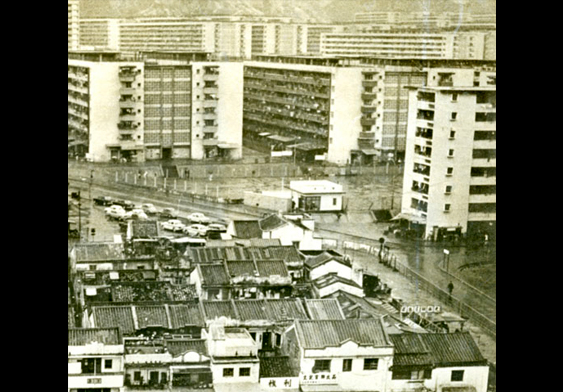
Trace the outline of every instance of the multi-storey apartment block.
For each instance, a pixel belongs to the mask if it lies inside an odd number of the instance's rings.
[[[79,25],[80,21],[79,12],[79,0],[68,0],[68,50],[74,50],[78,49],[79,41]]]
[[[489,80],[482,84],[483,75],[474,75],[474,86],[456,88],[452,79],[443,74],[441,83],[434,87],[413,88],[409,92],[409,115],[402,204],[402,214],[428,239],[439,240],[449,236],[479,233],[494,237],[496,226],[496,77],[489,75],[483,76]]]
[[[118,19],[97,18],[95,19],[81,19],[80,22],[80,47],[83,49],[106,50],[119,50],[119,35],[120,27]]]
[[[195,159],[218,156],[239,159],[242,153],[242,63],[210,62],[200,61],[208,55],[204,53],[186,55],[175,53],[146,53],[147,61],[121,61],[116,54],[110,61],[106,55],[95,61],[91,59],[96,56],[93,51],[85,60],[69,60],[69,152],[96,161],[122,160],[135,161],[182,158]]]

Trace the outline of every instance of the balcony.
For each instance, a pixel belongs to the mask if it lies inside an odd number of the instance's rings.
[[[204,87],[203,89],[203,93],[206,94],[217,94],[218,92],[218,86],[214,86],[210,87]]]
[[[373,100],[377,99],[377,94],[373,92],[365,92],[361,94],[361,99],[364,100]]]
[[[376,108],[372,106],[368,106],[362,105],[361,108],[361,112],[363,113],[370,114],[375,112],[376,110]]]
[[[218,129],[217,125],[209,126],[211,125],[204,125],[203,129],[205,133],[206,132],[211,133],[216,133]]]
[[[423,110],[434,110],[435,108],[435,104],[431,102],[423,101],[418,101],[417,108]]]
[[[125,96],[131,96],[135,94],[136,94],[137,90],[135,88],[127,87],[121,87],[119,91],[120,95]]]
[[[374,141],[376,139],[358,139],[358,148],[361,149],[373,149],[375,144]]]
[[[375,139],[375,132],[360,132],[359,137],[357,138],[362,139]]]
[[[217,81],[219,77],[219,74],[217,73],[205,73],[203,76],[203,80],[206,81]]]
[[[136,123],[126,122],[121,122],[117,124],[119,130],[125,130],[123,131],[131,130],[135,130],[139,127],[138,126]]]
[[[120,113],[120,120],[123,121],[131,122],[133,121],[137,121],[137,113]]]
[[[203,103],[203,107],[206,108],[217,108],[217,102],[219,101],[210,99],[208,100],[204,100]]]
[[[215,136],[215,138],[202,139],[202,142],[203,146],[217,146],[218,144],[218,140]]]
[[[363,80],[362,82],[362,86],[365,87],[372,88],[377,86],[378,82],[377,80]]]
[[[122,69],[119,73],[119,80],[122,82],[134,82],[137,77],[140,73],[142,71],[135,69]]]
[[[361,125],[364,126],[371,126],[375,125],[376,120],[375,118],[367,117],[361,117],[360,122]]]
[[[215,120],[217,117],[217,113],[213,112],[204,112],[203,115],[203,119],[206,120]]]
[[[121,109],[134,108],[138,105],[137,104],[138,101],[130,99],[120,99],[119,104],[119,106]]]

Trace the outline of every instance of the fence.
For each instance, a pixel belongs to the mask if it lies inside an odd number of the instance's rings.
[[[375,246],[348,241],[340,241],[333,239],[322,239],[323,249],[330,248],[342,248],[346,250],[351,250],[358,251],[373,255],[379,255],[381,250],[381,260],[383,264],[392,268],[407,278],[411,282],[416,284],[418,288],[428,293],[444,303],[449,305],[458,310],[461,317],[469,318],[475,324],[482,328],[496,339],[496,322],[492,320],[475,309],[440,288],[428,280],[399,261],[397,257],[390,252],[386,247]]]

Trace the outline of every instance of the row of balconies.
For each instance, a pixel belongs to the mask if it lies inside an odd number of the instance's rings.
[[[432,148],[428,147],[422,147],[418,145],[415,145],[415,149],[414,150],[415,154],[425,157],[431,157]]]
[[[422,175],[429,176],[430,174],[430,166],[416,163],[414,164],[413,173],[421,174]]]
[[[361,107],[361,112],[364,113],[370,114],[376,112],[376,107],[363,105]]]
[[[249,87],[261,90],[270,91],[275,91],[292,94],[296,94],[308,96],[315,95],[313,96],[323,98],[327,99],[330,98],[330,92],[325,88],[316,88],[312,89],[303,87],[298,85],[291,86],[284,85],[284,86],[271,83],[267,83],[245,82],[245,87]]]
[[[327,137],[328,133],[328,129],[316,126],[312,126],[308,124],[301,124],[290,121],[283,119],[269,118],[265,118],[262,116],[258,116],[248,113],[244,113],[244,118],[247,119],[267,124],[273,124],[281,126],[287,128],[298,130],[323,136]]]
[[[131,121],[120,121],[117,126],[119,130],[134,130],[138,128],[139,126],[138,124]]]
[[[329,79],[317,77],[303,76],[302,73],[297,72],[285,74],[278,74],[266,72],[260,72],[245,70],[244,77],[263,79],[279,80],[279,81],[296,83],[307,84],[313,84],[321,86],[330,86],[330,77]]]
[[[246,111],[267,113],[268,114],[284,115],[289,117],[317,122],[325,125],[329,123],[328,117],[319,114],[311,113],[304,111],[297,110],[293,107],[292,110],[284,108],[274,107],[266,105],[256,105],[247,103],[243,106]]]
[[[363,126],[371,126],[375,125],[376,119],[371,117],[363,116],[360,119],[360,124]]]
[[[317,102],[313,100],[309,99],[300,98],[294,97],[282,97],[273,93],[266,93],[258,94],[253,92],[249,92],[245,91],[244,96],[245,98],[254,99],[259,101],[263,103],[268,102],[273,102],[293,106],[298,106],[303,108],[312,109],[323,111],[328,111],[328,102]]]
[[[373,92],[363,92],[361,95],[361,99],[363,100],[367,100],[369,101],[377,99],[377,93]]]

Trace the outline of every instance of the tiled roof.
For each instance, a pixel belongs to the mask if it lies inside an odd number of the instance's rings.
[[[328,262],[333,260],[346,266],[351,267],[351,263],[343,257],[332,255],[326,252],[324,252],[316,256],[306,258],[305,265],[309,268],[315,268]]]
[[[195,326],[203,326],[204,324],[203,316],[200,308],[198,304],[194,302],[185,304],[181,305],[168,305],[170,317],[170,321],[172,329],[176,329],[181,328],[188,325]]]
[[[212,320],[223,316],[232,319],[238,319],[238,315],[232,300],[216,301],[211,301],[205,300],[201,301],[203,310],[203,315],[206,320]]]
[[[332,297],[338,300],[340,306],[346,318],[351,318],[350,316],[355,313],[355,310],[359,308],[363,311],[377,318],[386,315],[391,315],[399,313],[396,309],[372,303],[364,298],[359,297],[344,291],[340,290],[332,294]]]
[[[255,276],[256,268],[255,263],[251,260],[240,260],[236,261],[228,261],[225,263],[229,274],[232,277],[236,277],[246,275],[251,276]]]
[[[108,345],[117,345],[122,344],[122,339],[121,334],[118,328],[68,328],[68,346],[81,346],[95,342],[102,343]]]
[[[99,328],[104,328],[119,327],[122,333],[125,335],[135,332],[135,325],[133,317],[132,306],[102,306],[100,307],[92,307],[92,312],[94,320],[94,325]]]
[[[211,263],[225,260],[226,258],[225,252],[224,248],[212,248],[203,247],[199,248],[188,248],[188,255],[193,262],[198,264],[205,263]]]
[[[294,246],[272,246],[264,248],[254,248],[260,250],[260,254],[262,259],[282,259],[287,262],[295,262],[302,261],[304,257],[302,257]]]
[[[299,371],[291,366],[291,362],[288,356],[279,356],[275,357],[260,357],[260,366],[259,377],[262,378],[295,377],[299,376]]]
[[[376,319],[350,319],[346,320],[297,320],[295,324],[295,328],[301,347],[305,349],[320,349],[328,347],[338,347],[348,341],[352,341],[359,345],[366,346],[386,347],[391,345],[389,342],[380,320]]]
[[[311,282],[317,288],[324,288],[332,285],[337,283],[341,283],[361,289],[362,287],[357,284],[357,283],[353,281],[339,276],[335,273],[331,273],[322,276]]]
[[[74,251],[76,255],[76,261],[79,262],[113,260],[121,260],[125,258],[124,253],[124,247],[122,243],[79,243],[74,245]]]
[[[394,353],[393,366],[412,366],[433,365],[434,361],[429,349],[424,343],[421,336],[425,334],[416,334],[405,333],[401,334],[390,334],[389,337],[394,346]]]
[[[151,220],[143,221],[137,220],[139,221],[131,220],[132,230],[132,237],[139,238],[153,238],[159,236],[158,222]]]
[[[259,275],[263,277],[274,276],[274,275],[278,276],[285,277],[289,276],[287,268],[285,262],[282,260],[256,260],[256,264],[258,271]]]
[[[333,298],[328,299],[305,299],[305,306],[311,319],[314,320],[322,320],[341,319],[345,319],[344,315],[337,300]]]
[[[244,221],[233,221],[235,232],[235,237],[245,239],[256,238],[262,238],[262,231],[258,220],[248,220]]]
[[[148,327],[158,327],[169,328],[168,318],[165,307],[157,305],[155,306],[135,306],[136,313],[138,325],[139,330],[140,329]]]
[[[101,328],[119,327],[124,335],[128,335],[133,333],[138,329],[160,326],[158,327],[177,329],[188,325],[203,326],[203,316],[197,303],[194,302],[181,305],[162,305],[140,306],[134,305],[118,306],[93,306],[92,309],[94,321],[94,325]]]
[[[204,284],[209,286],[222,285],[226,285],[230,283],[230,278],[228,274],[224,264],[223,263],[219,264],[201,264],[196,267],[200,269],[202,277],[204,280]]]
[[[271,239],[255,238],[251,238],[247,239],[237,238],[238,239],[224,240],[208,240],[206,244],[206,248],[219,247],[235,247],[233,246],[242,247],[246,247],[253,246],[260,247],[277,246],[281,245],[280,239]]]
[[[282,246],[278,244],[274,246],[233,246],[192,248],[188,250],[189,257],[196,263],[211,263],[225,260],[232,261],[238,260],[267,259],[282,259],[287,262],[302,262],[303,258],[294,246]]]
[[[177,356],[185,353],[189,351],[196,352],[204,355],[208,355],[205,340],[200,339],[188,340],[165,340],[165,345],[173,356]]]
[[[303,319],[309,319],[299,299],[295,298],[288,298],[286,299],[249,299],[245,300],[201,301],[206,320],[212,320],[223,316],[231,319],[235,319],[241,321],[248,321],[267,320],[271,322],[286,320]]]
[[[429,349],[432,354],[434,361],[437,366],[452,366],[457,364],[474,363],[487,363],[469,332],[460,332],[458,333],[428,333],[419,335],[423,342]]]
[[[282,226],[283,226],[289,223],[288,222],[282,218],[275,214],[272,214],[261,220],[259,222],[260,229],[263,231],[270,231]]]

